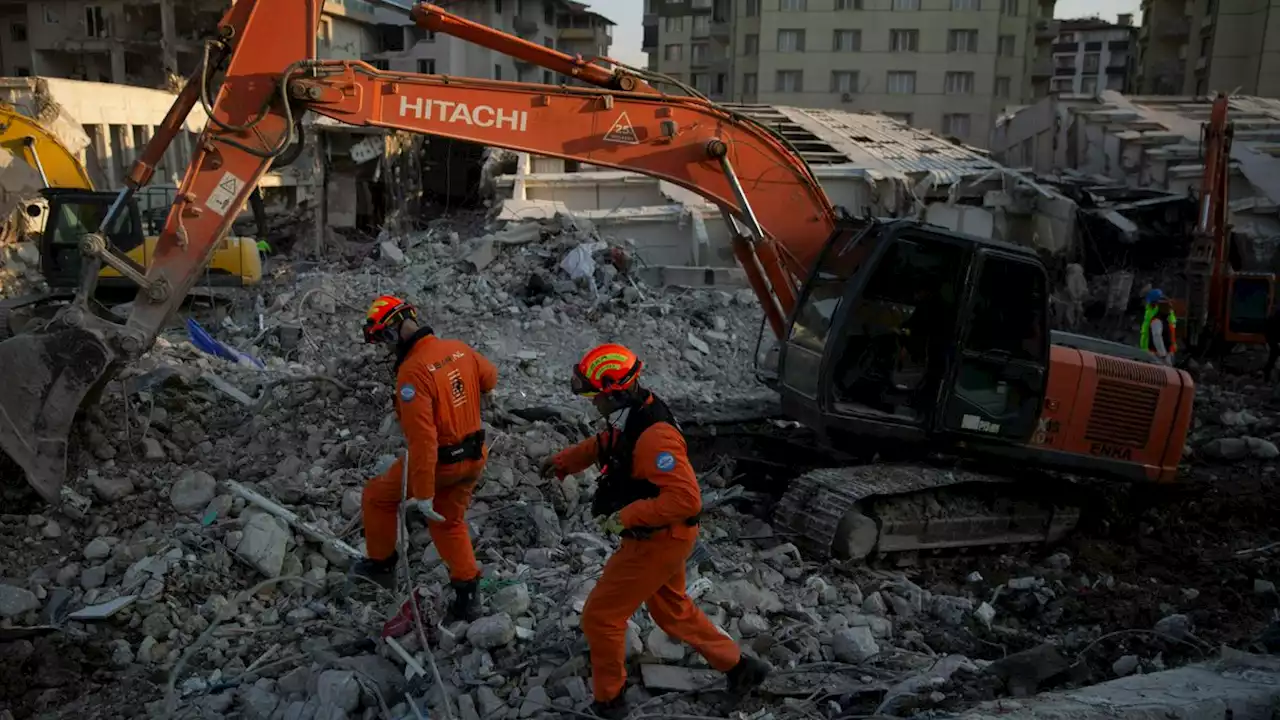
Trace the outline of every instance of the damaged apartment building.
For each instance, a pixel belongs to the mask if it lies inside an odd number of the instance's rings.
[[[1030,169],[1045,182],[1071,187],[1088,202],[1082,202],[1083,225],[1097,227],[1100,254],[1115,256],[1184,258],[1204,170],[1202,128],[1209,121],[1212,97],[1130,96],[1105,91],[1098,96],[1064,95],[1051,97],[1000,118],[991,140],[993,157],[1011,167]],[[1229,210],[1235,256],[1244,270],[1280,271],[1280,118],[1280,100],[1247,96],[1232,96],[1229,101],[1228,120],[1234,124],[1229,183]]]

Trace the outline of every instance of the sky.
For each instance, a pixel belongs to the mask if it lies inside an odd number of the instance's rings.
[[[629,64],[644,66],[647,60],[641,49],[642,38],[643,0],[589,0],[593,8],[618,23],[614,30],[612,53],[616,59]],[[1097,15],[1106,20],[1114,22],[1117,13],[1134,13],[1136,25],[1140,20],[1138,16],[1140,0],[1058,0],[1055,6],[1055,16],[1059,18],[1087,17]]]

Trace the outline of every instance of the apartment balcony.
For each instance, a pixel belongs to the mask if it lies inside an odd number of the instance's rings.
[[[1053,44],[1052,49],[1053,53],[1064,53],[1075,54],[1078,49],[1078,43],[1074,42],[1059,42]]]
[[[540,26],[539,22],[533,19],[520,16],[513,17],[513,28],[518,36],[524,37],[539,34]]]
[[[710,33],[711,37],[721,39],[728,41],[732,39],[732,28],[730,22],[726,19],[713,19],[710,29]]]
[[[1043,20],[1036,23],[1036,40],[1051,40],[1056,38],[1059,33],[1059,26],[1055,21]]]
[[[690,0],[689,4],[691,13],[708,13],[712,11],[713,7],[713,0]]]
[[[607,46],[611,44],[611,34],[603,27],[595,28],[558,28],[557,33],[558,39],[568,41],[588,41]],[[656,32],[655,34],[655,46],[656,44]]]
[[[1184,16],[1167,18],[1157,18],[1153,23],[1153,35],[1157,38],[1164,40],[1186,39],[1190,33],[1190,26],[1189,19]]]
[[[1031,73],[1033,77],[1049,77],[1053,75],[1053,68],[1052,63],[1048,58],[1038,59],[1032,64]]]

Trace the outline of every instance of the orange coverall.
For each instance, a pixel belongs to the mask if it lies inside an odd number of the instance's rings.
[[[434,498],[434,509],[446,520],[428,523],[429,531],[452,580],[469,581],[478,577],[479,571],[464,515],[488,457],[488,447],[483,447],[481,459],[438,465],[438,447],[457,444],[482,428],[480,410],[481,395],[495,389],[498,371],[488,359],[461,341],[426,335],[415,342],[397,371],[396,413],[409,447],[408,497],[420,499]],[[396,548],[398,519],[402,489],[403,457],[384,473],[370,481],[363,490],[362,507],[368,557],[377,561],[389,557]]]
[[[716,671],[727,672],[739,662],[742,653],[734,641],[714,625],[686,594],[685,564],[697,539],[699,529],[684,522],[701,511],[701,492],[688,458],[682,432],[664,421],[649,427],[638,438],[633,456],[632,477],[650,481],[660,488],[659,496],[630,503],[619,513],[623,526],[664,528],[645,539],[623,538],[620,548],[607,562],[602,575],[586,601],[581,624],[589,644],[593,671],[593,691],[596,701],[609,702],[621,694],[626,680],[625,655],[627,622],[642,603],[646,604],[654,621],[665,633],[694,647]],[[599,460],[600,436],[593,436],[555,455],[553,462],[559,476],[581,472]],[[661,470],[660,461],[671,469]]]

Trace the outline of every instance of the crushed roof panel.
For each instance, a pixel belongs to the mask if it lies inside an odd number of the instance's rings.
[[[810,165],[851,166],[887,175],[916,176],[931,174],[939,181],[950,182],[1003,169],[1000,165],[977,149],[904,124],[880,114],[761,105],[729,105],[731,109],[746,115],[783,135]]]

